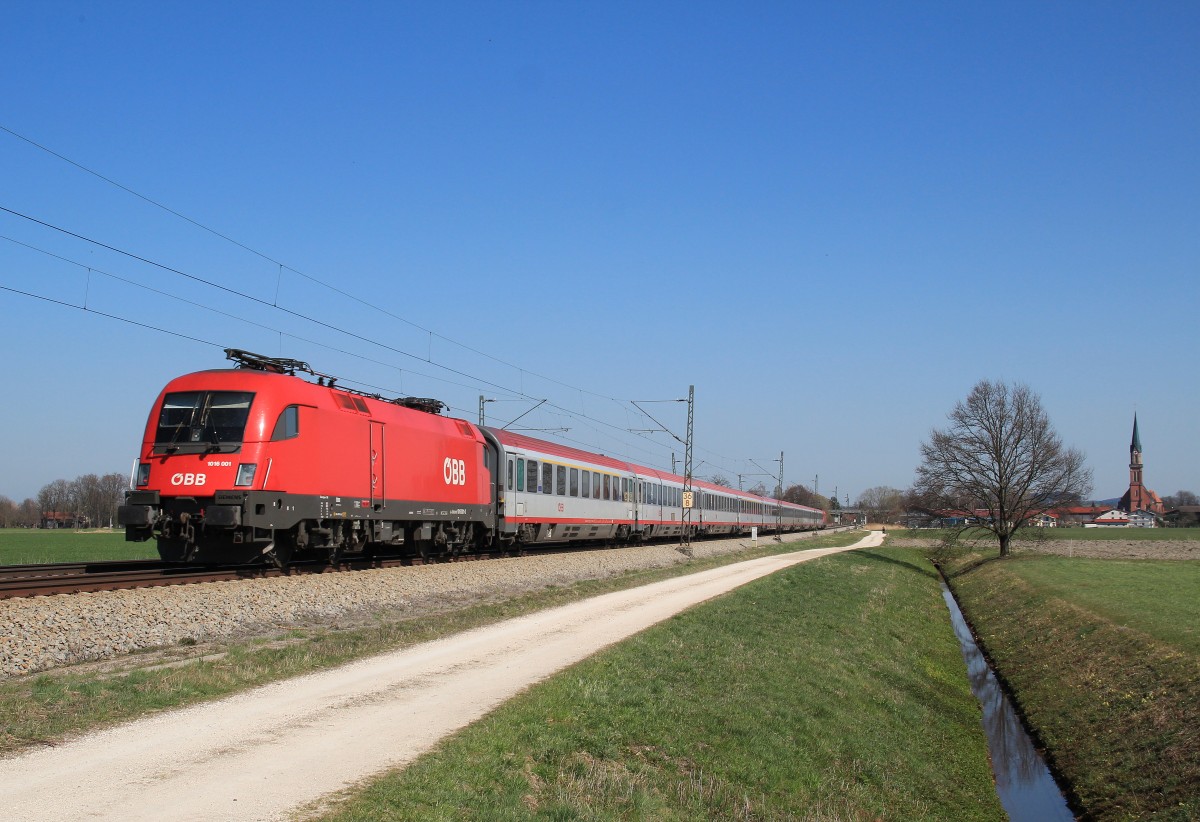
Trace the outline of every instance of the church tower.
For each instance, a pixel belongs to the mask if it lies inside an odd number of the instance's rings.
[[[1159,495],[1143,485],[1143,468],[1142,451],[1137,418],[1135,413],[1132,438],[1130,446],[1130,480],[1129,489],[1121,499],[1118,506],[1122,511],[1131,512],[1142,510],[1162,516],[1165,510]]]

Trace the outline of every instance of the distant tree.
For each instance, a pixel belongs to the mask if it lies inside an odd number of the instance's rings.
[[[0,494],[0,527],[8,528],[16,524],[18,513],[18,506],[10,499]]]
[[[1066,448],[1054,430],[1038,396],[1027,385],[985,381],[975,384],[969,395],[948,414],[949,427],[932,430],[928,441],[921,444],[922,462],[917,469],[914,491],[931,505],[954,509],[966,502],[970,511],[982,510],[984,514],[976,526],[992,532],[998,540],[1000,557],[1008,556],[1012,536],[1029,522],[1031,517],[1056,505],[1062,498],[1085,497],[1092,488],[1092,477],[1079,450]],[[966,526],[953,532],[957,538]]]
[[[841,505],[835,494],[829,498],[828,510],[841,510]]]
[[[26,498],[20,505],[18,509],[18,525],[25,527],[34,527],[39,523],[41,515],[38,503],[32,498]]]
[[[867,514],[868,521],[879,522],[888,522],[894,520],[897,515],[903,511],[904,505],[904,494],[901,490],[888,486],[876,486],[867,489],[860,494],[856,506]]]
[[[730,479],[726,476],[719,473],[715,473],[707,480],[713,484],[728,488],[732,487]]]
[[[116,523],[117,509],[124,502],[125,493],[129,481],[125,475],[115,472],[101,476],[99,480],[99,490],[103,504],[98,517],[93,523],[100,526],[110,526]]]
[[[795,484],[787,488],[779,498],[785,501],[806,506],[827,510],[830,503],[830,499],[817,494],[802,484]]]
[[[765,484],[761,481],[748,489],[748,493],[749,493],[764,497],[767,495],[767,490]]]
[[[72,483],[62,479],[58,479],[47,484],[40,489],[37,496],[37,503],[41,510],[41,516],[53,513],[74,513],[76,508],[76,501],[74,497],[76,490]]]
[[[1190,491],[1180,490],[1174,494],[1163,497],[1163,502],[1166,509],[1170,509],[1177,508],[1181,506],[1193,506],[1200,505],[1200,497]]]

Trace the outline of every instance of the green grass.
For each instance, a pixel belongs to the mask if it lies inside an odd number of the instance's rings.
[[[0,566],[8,565],[141,559],[158,559],[158,554],[154,540],[137,543],[125,541],[124,530],[108,531],[76,531],[65,529],[9,529],[0,529]]]
[[[917,551],[873,550],[835,556],[797,566],[688,611],[542,683],[460,733],[406,769],[377,780],[328,816],[333,820],[694,819],[1004,819],[994,791],[979,714],[933,570]]]
[[[1195,541],[1200,540],[1200,528],[1102,528],[1067,527],[1062,528],[1029,528],[1021,529],[1014,538],[1023,540],[1046,539],[1095,540],[1100,541]]]
[[[978,562],[980,554],[960,555],[952,565],[963,570],[950,580],[969,621],[1048,752],[1052,765],[1069,783],[1077,801],[1089,818],[1104,820],[1155,818],[1186,820],[1200,818],[1200,657],[1195,630],[1200,621],[1200,564],[1180,561],[1071,559],[1024,554],[1001,561]]]
[[[422,642],[579,599],[715,567],[747,558],[797,550],[848,545],[862,537],[860,533],[823,535],[782,546],[769,540],[755,550],[701,560],[667,568],[633,572],[607,579],[580,581],[568,586],[548,588],[524,596],[433,613],[381,616],[375,626],[335,631],[320,626],[291,630],[282,638],[253,639],[184,650],[206,656],[222,654],[218,659],[199,659],[181,667],[144,670],[138,654],[122,662],[120,677],[67,669],[52,673],[0,680],[0,756],[31,745],[52,743],[63,736],[121,722],[151,711],[182,706],[227,695],[265,683],[328,668],[358,658]]]
[[[1044,539],[1059,540],[1107,541],[1200,541],[1200,528],[1051,528],[1047,529],[1028,527],[1019,530],[1014,537],[1014,541],[1034,541]],[[888,529],[888,536],[892,538],[938,540],[950,529]],[[964,540],[974,538],[978,540],[996,542],[995,536],[985,531],[969,531],[962,536]]]
[[[1119,628],[1128,627],[1200,658],[1200,562],[1164,562],[1145,560],[1075,559],[1049,556],[1032,561],[1024,554],[1020,560],[1006,569],[1029,586],[1036,586],[1048,596],[1072,603],[1100,617]]]

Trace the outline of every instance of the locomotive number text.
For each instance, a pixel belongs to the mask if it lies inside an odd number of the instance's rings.
[[[451,458],[445,458],[443,465],[443,474],[444,480],[447,485],[466,485],[466,470],[465,461]]]

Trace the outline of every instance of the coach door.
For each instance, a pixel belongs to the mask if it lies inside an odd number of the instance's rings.
[[[505,507],[504,514],[506,518],[519,517],[525,516],[525,506],[523,494],[526,481],[527,463],[524,454],[508,450],[506,454],[507,464],[505,468]]]
[[[372,510],[378,511],[386,508],[386,444],[384,423],[370,420],[369,427],[370,502]]]
[[[639,502],[638,498],[639,492],[639,483],[636,476],[631,476],[627,478],[628,489],[624,495],[624,500],[627,519],[632,523],[632,528],[635,532],[641,529],[638,520]]]

